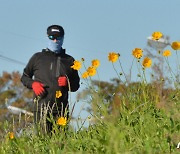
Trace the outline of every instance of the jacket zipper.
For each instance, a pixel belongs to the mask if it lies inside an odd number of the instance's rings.
[[[53,62],[52,61],[50,65],[51,77],[51,81],[52,85],[50,86],[54,87],[54,84],[53,79],[54,81],[53,76],[54,76],[53,73],[54,75],[53,66],[54,65],[56,64]],[[54,92],[51,93],[52,97],[51,95],[52,99],[54,96]],[[52,89],[51,89],[52,91],[54,90]]]
[[[56,73],[56,77],[59,77],[60,75],[60,58],[62,57],[58,57],[57,60]]]
[[[50,67],[51,72],[52,70],[53,62],[51,62]]]

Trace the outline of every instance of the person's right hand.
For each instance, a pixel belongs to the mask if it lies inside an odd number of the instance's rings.
[[[35,81],[32,83],[32,88],[34,92],[37,96],[43,94],[45,92],[44,87],[44,85],[42,83]]]

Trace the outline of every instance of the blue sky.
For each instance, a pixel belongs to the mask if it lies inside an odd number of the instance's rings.
[[[0,46],[1,44],[0,55],[18,60],[24,63],[27,63],[30,57],[36,52],[47,47],[46,28],[52,24],[58,24],[63,26],[65,30],[65,38],[63,47],[66,48],[68,54],[72,55],[75,59],[79,60],[83,57],[85,60],[86,65],[90,65],[92,59],[99,59],[101,62],[101,66],[99,69],[99,73],[100,79],[108,81],[116,76],[116,74],[113,70],[112,65],[108,62],[107,57],[108,53],[112,51],[119,52],[121,55],[121,60],[124,70],[128,71],[133,58],[131,54],[132,50],[136,47],[142,48],[146,48],[147,37],[151,35],[154,31],[159,31],[166,35],[170,36],[170,41],[180,40],[180,22],[179,18],[180,10],[180,0],[97,0],[99,1],[91,0],[46,0],[48,1],[40,0],[15,0],[0,0]],[[22,73],[24,66],[19,64],[9,62],[0,58],[0,74],[3,71],[19,71]],[[169,60],[173,63],[173,59]],[[134,73],[136,77],[136,70]]]

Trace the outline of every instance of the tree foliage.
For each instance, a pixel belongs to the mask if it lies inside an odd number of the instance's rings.
[[[9,112],[7,108],[8,105],[10,105],[24,109],[29,110],[31,109],[32,105],[32,92],[22,85],[21,80],[20,82],[21,74],[18,72],[14,72],[10,73],[6,72],[3,72],[1,76],[0,74],[0,117],[1,123],[0,128],[0,132],[1,134],[4,130],[1,126],[5,121],[9,121],[12,122],[12,119],[14,124],[15,123],[17,123],[19,119],[19,117],[18,116],[14,116]],[[12,115],[13,116],[13,120],[12,117]],[[22,118],[23,120],[23,117]]]

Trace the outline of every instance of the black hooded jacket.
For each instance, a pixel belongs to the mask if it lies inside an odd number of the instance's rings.
[[[74,59],[73,57],[65,53],[65,49],[61,49],[61,53],[58,54],[53,52],[48,49],[43,49],[42,52],[35,53],[31,58],[28,63],[24,70],[23,74],[21,78],[23,85],[30,89],[32,89],[32,84],[34,81],[38,81],[44,84],[45,91],[45,95],[41,96],[37,106],[39,111],[41,107],[42,109],[42,104],[47,105],[55,112],[58,110],[62,110],[62,105],[64,109],[64,107],[68,106],[68,91],[74,92],[78,90],[79,86],[79,83],[80,79],[77,71],[71,68],[72,64],[73,66]],[[60,87],[58,84],[58,77],[60,77],[61,76],[66,76],[69,82],[70,87],[68,86],[64,87]],[[62,95],[60,98],[56,98],[56,91],[61,91]]]

